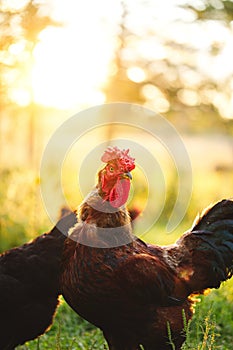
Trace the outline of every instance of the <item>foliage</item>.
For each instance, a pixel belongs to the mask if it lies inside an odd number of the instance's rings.
[[[160,22],[151,1],[143,1],[139,1],[137,5],[141,9],[142,15],[148,17],[148,25],[144,25],[137,19],[138,11],[134,5],[127,1],[121,1],[122,13],[119,23],[118,35],[114,61],[114,74],[110,75],[104,91],[109,102],[120,101],[137,102],[163,113],[176,124],[180,125],[189,130],[195,128],[205,129],[209,127],[221,129],[221,119],[219,115],[232,118],[230,110],[225,108],[230,100],[231,92],[229,75],[222,79],[215,79],[200,62],[200,57],[207,57],[211,62],[220,58],[226,43],[215,38],[206,40],[206,49],[198,45],[191,38],[198,26],[203,35],[213,26],[212,31],[223,28],[230,33],[229,27],[232,19],[233,11],[233,1],[207,1],[201,0],[193,4],[188,1],[181,4],[175,2],[173,10],[178,13],[183,8],[183,16],[174,17],[167,25],[167,29],[161,31]],[[130,78],[129,70],[136,67],[142,76]],[[179,30],[190,32],[190,38],[179,37]],[[151,49],[145,52],[139,49],[144,46],[151,45]],[[226,105],[217,102],[224,94]],[[178,35],[172,35],[173,30]]]
[[[21,244],[35,237],[35,235],[42,233],[46,226],[46,219],[48,226],[48,221],[44,212],[39,193],[39,183],[35,173],[27,170],[17,168],[12,170],[6,169],[0,169],[0,176],[1,180],[0,195],[0,252]]]
[[[231,72],[220,78],[215,78],[201,62],[207,60],[214,66],[223,59],[222,55],[227,47],[226,38],[232,34],[229,28],[232,18],[233,1],[221,1],[201,0],[192,5],[190,1],[184,2],[174,2],[169,10],[174,13],[168,23],[161,27],[161,19],[156,12],[156,6],[153,1],[138,0],[136,6],[132,1],[119,1],[119,16],[116,20],[111,54],[113,58],[109,65],[109,75],[103,89],[107,101],[123,101],[140,103],[165,114],[171,120],[189,130],[195,128],[204,130],[208,127],[218,129],[222,127],[220,115],[227,118],[232,118],[230,107],[231,95]],[[60,25],[46,15],[50,9],[42,2],[28,0],[18,7],[10,6],[10,2],[5,1],[1,3],[8,3],[8,7],[0,6],[1,19],[0,24],[2,35],[0,41],[0,69],[2,73],[2,89],[1,98],[7,100],[20,82],[20,76],[29,75],[26,88],[33,94],[31,76],[33,65],[33,51],[38,41],[38,37],[42,30],[49,26]],[[222,39],[213,37],[210,41],[205,37],[206,33],[211,28],[211,32],[225,29]],[[143,75],[141,79],[134,78],[129,74],[131,69],[135,69]],[[12,44],[22,44],[23,49],[18,54]],[[179,32],[190,33],[190,37],[179,37]],[[197,37],[201,37],[199,46],[194,33],[198,26]],[[139,19],[138,13],[142,14],[141,18],[147,18],[146,22]],[[202,33],[206,43],[202,44]]]
[[[231,0],[220,0],[216,1],[206,0],[207,1],[202,1],[198,3],[191,5],[191,3],[187,5],[186,3],[186,6],[196,13],[198,19],[203,20],[209,19],[213,19],[225,21],[230,22],[233,20],[233,1]]]
[[[39,33],[49,25],[57,26],[59,24],[51,19],[51,18],[40,11],[41,7],[36,1],[28,0],[15,5],[5,1],[0,2],[0,26],[1,30],[0,47],[0,70],[2,73],[2,77],[0,85],[1,96],[0,103],[4,104],[9,101],[9,91],[16,86],[15,82],[23,75],[24,75],[28,68],[32,66],[33,60],[32,53],[38,39]],[[18,52],[13,50],[18,44],[22,46],[22,51]],[[28,85],[32,84],[29,78]],[[12,81],[14,81],[14,85],[12,85]]]

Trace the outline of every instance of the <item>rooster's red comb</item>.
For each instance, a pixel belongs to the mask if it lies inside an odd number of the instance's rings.
[[[108,147],[101,158],[101,161],[107,163],[112,160],[116,159],[120,159],[119,160],[121,164],[125,169],[126,171],[130,171],[134,169],[135,167],[135,159],[131,157],[128,153],[129,153],[129,149],[125,150],[126,149],[121,150],[117,147],[116,146],[114,147]]]

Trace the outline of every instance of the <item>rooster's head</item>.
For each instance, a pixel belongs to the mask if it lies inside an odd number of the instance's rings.
[[[98,178],[98,183],[99,193],[104,200],[109,202],[112,207],[116,208],[120,207],[125,204],[128,198],[130,187],[130,181],[132,178],[131,172],[135,167],[135,163],[133,158],[129,156],[129,150],[121,150],[117,147],[108,147],[101,158],[104,163],[107,163],[103,169],[99,171]]]

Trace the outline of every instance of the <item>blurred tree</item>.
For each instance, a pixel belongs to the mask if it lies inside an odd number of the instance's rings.
[[[110,77],[106,91],[107,100],[112,101],[132,102],[139,103],[144,103],[145,99],[140,92],[141,85],[137,82],[130,80],[127,75],[127,71],[128,65],[124,58],[124,51],[127,50],[128,44],[128,38],[132,34],[127,27],[127,23],[128,11],[126,2],[121,1],[122,12],[121,19],[119,26],[119,32],[117,40],[117,49],[116,47],[114,58],[111,64],[112,68],[112,74],[110,74]]]
[[[195,2],[188,2],[185,6],[185,8],[188,8],[195,12],[196,15],[199,20],[213,19],[218,20],[222,20],[228,23],[230,23],[233,19],[233,1],[229,0],[208,0],[202,1],[204,0],[193,3]]]
[[[29,0],[16,2],[12,3],[6,0],[0,1],[0,28],[1,32],[0,43],[0,71],[1,75],[0,86],[0,106],[2,110],[10,105],[12,109],[13,102],[17,102],[17,109],[21,106],[28,109],[28,136],[27,140],[28,158],[32,165],[33,161],[35,140],[35,110],[32,85],[32,78],[31,74],[34,61],[33,58],[33,51],[38,41],[38,35],[42,30],[51,25],[56,26],[61,24],[54,21],[48,16],[41,11],[41,4],[37,1]],[[27,86],[17,86],[17,82],[22,75],[27,76]],[[1,112],[0,119],[0,135],[2,127],[4,115]]]
[[[24,39],[26,40],[28,53],[29,53],[28,62],[30,67],[29,71],[32,72],[34,62],[33,51],[38,41],[38,36],[41,31],[50,25],[58,25],[58,23],[53,21],[50,17],[40,15],[40,9],[39,4],[32,1],[28,3],[21,15],[21,24],[23,32]],[[32,78],[30,75],[30,83],[29,90],[30,98],[29,111],[30,115],[28,131],[29,155],[29,159],[32,164],[33,162],[33,158],[35,154],[34,146],[34,142],[36,134],[36,126],[35,124],[36,120],[35,116],[36,110],[34,103],[34,100],[32,84]]]
[[[210,71],[209,66],[214,71],[215,63],[220,60],[224,61],[226,46],[230,44],[224,40],[232,35],[230,25],[233,13],[233,1],[203,0],[195,2],[187,1],[176,5],[177,16],[169,23],[161,23],[156,12],[155,2],[148,0],[137,1],[137,7],[131,1],[121,0],[122,9],[116,45],[115,56],[110,68],[110,76],[104,90],[108,102],[115,101],[124,101],[140,103],[146,106],[164,114],[186,129],[195,128],[199,131],[210,127],[218,130],[224,124],[220,116],[226,119],[227,123],[232,123],[233,113],[233,107],[230,102],[233,101],[232,90],[233,78],[231,73],[221,76]],[[147,16],[147,24],[140,22],[139,13],[142,18]],[[212,35],[207,39],[208,32],[212,33],[219,30],[219,35]],[[227,66],[230,61],[228,56]]]

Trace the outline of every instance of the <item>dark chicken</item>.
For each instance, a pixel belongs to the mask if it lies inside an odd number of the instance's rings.
[[[78,224],[75,225],[65,243],[61,280],[61,286],[65,299],[76,312],[102,330],[111,350],[138,350],[142,344],[146,350],[159,350],[172,349],[168,343],[167,326],[169,322],[176,350],[180,349],[185,339],[182,333],[183,323],[182,313],[185,312],[187,320],[191,318],[193,300],[189,297],[193,293],[201,293],[207,288],[218,288],[221,282],[226,280],[232,276],[233,268],[233,202],[229,200],[224,200],[207,210],[196,222],[191,230],[183,235],[174,245],[165,247],[149,245],[138,239],[133,235],[128,212],[124,205],[127,200],[130,187],[131,170],[135,168],[134,161],[129,155],[127,151],[121,151],[116,147],[107,149],[102,158],[106,165],[98,174],[98,183],[96,187],[87,197],[80,206],[78,212]]]
[[[10,250],[0,256],[0,350],[12,350],[17,346],[44,333],[51,324],[58,302],[58,297],[60,293],[59,286],[59,279],[61,258],[64,242],[69,229],[76,223],[76,215],[73,212],[60,220],[57,224],[48,234],[44,234],[31,242]]]

